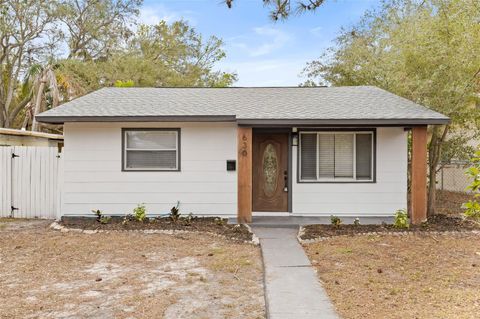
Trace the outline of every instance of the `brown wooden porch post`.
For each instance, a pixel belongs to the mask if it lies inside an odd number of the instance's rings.
[[[427,126],[419,126],[417,127],[413,127],[412,132],[412,148],[411,171],[411,222],[414,224],[419,224],[423,222],[427,219]]]
[[[252,127],[237,127],[238,137],[237,145],[238,149],[238,177],[237,175],[238,183],[238,206],[237,217],[238,223],[250,223],[252,220]]]

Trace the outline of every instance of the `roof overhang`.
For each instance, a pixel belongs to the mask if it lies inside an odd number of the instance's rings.
[[[447,118],[443,119],[274,119],[270,120],[248,119],[238,119],[237,121],[239,125],[248,126],[324,126],[326,125],[331,126],[404,126],[427,125],[442,125],[450,123],[450,119]]]
[[[194,115],[192,116],[35,116],[38,122],[54,124],[62,124],[66,122],[232,122],[236,121],[235,116],[227,115],[209,115],[205,116],[201,115]]]
[[[245,126],[311,126],[318,125],[323,126],[327,125],[332,126],[403,126],[428,125],[443,125],[451,123],[449,118],[432,118],[420,119],[416,118],[398,119],[238,119],[232,115],[210,115],[204,116],[200,115],[192,116],[179,116],[174,116],[36,116],[38,122],[54,124],[62,124],[66,122],[236,122],[240,125]]]

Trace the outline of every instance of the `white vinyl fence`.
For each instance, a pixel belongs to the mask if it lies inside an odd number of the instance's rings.
[[[60,209],[61,193],[62,160],[61,155],[56,147],[11,146],[0,147],[0,217],[31,218],[57,218]]]

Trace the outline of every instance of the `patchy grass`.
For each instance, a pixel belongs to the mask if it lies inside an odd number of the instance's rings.
[[[100,233],[96,234],[64,233],[49,230],[45,224],[27,228],[3,228],[0,233],[0,318],[48,318],[71,317],[124,318],[264,318],[264,306],[261,259],[258,247],[242,244],[203,234],[187,234],[175,235],[132,233]]]
[[[480,311],[480,236],[467,235],[463,237],[453,236],[433,236],[426,234],[419,234],[414,236],[397,236],[379,235],[344,237],[337,237],[317,243],[305,245],[305,249],[326,289],[341,316],[347,318],[477,318]]]

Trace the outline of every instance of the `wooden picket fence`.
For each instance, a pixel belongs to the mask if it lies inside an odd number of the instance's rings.
[[[0,217],[29,218],[42,218],[55,219],[59,215],[61,204],[61,191],[62,169],[63,161],[61,155],[56,147],[11,146],[0,146]]]

